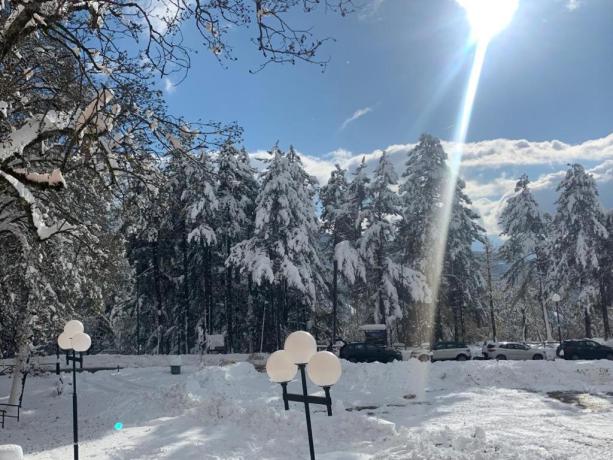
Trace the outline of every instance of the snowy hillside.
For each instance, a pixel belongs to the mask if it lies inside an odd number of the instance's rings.
[[[391,364],[343,364],[344,373],[338,385],[332,389],[334,416],[328,417],[319,407],[312,411],[316,453],[320,459],[525,459],[610,458],[613,417],[613,363],[606,361],[580,362],[512,362],[424,363],[410,361]],[[171,376],[167,367],[134,368],[79,375],[81,456],[100,460],[139,459],[275,459],[308,458],[304,416],[299,404],[292,403],[290,412],[284,412],[278,386],[271,383],[249,363],[241,362],[221,367],[184,367],[182,376]],[[0,431],[2,441],[21,444],[31,460],[69,459],[71,448],[71,388],[65,375],[63,392],[59,397],[56,390],[57,376],[51,375],[29,379],[22,421],[18,424],[9,422],[6,431]],[[8,377],[0,377],[0,394],[5,394],[9,385]],[[115,422],[123,422],[123,430],[114,430]],[[290,385],[290,391],[299,391],[295,383]]]

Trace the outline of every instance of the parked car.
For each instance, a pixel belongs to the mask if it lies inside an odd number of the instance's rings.
[[[378,362],[387,363],[396,360],[402,361],[402,354],[398,351],[384,346],[361,342],[356,342],[352,343],[349,343],[342,347],[340,351],[340,357],[351,362]]]
[[[561,345],[557,348],[556,352],[557,356],[568,360],[585,359],[606,359],[613,360],[613,347],[607,346],[590,339],[580,339],[578,340],[564,340]]]
[[[412,348],[408,351],[410,351],[409,357],[413,359],[418,359],[419,361],[426,362],[431,361],[432,355],[432,351],[429,350],[429,344],[422,344],[422,346]]]
[[[433,345],[432,350],[432,361],[454,360],[461,361],[465,361],[471,359],[472,355],[470,350],[465,344],[460,342],[447,341],[445,342],[438,342]]]
[[[542,360],[546,358],[546,353],[543,349],[532,347],[528,344],[517,342],[491,342],[486,345],[485,357],[489,359],[506,360]]]

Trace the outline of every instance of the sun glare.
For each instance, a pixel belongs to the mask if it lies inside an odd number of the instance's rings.
[[[446,244],[456,188],[456,183],[461,165],[462,157],[480,79],[489,43],[493,37],[509,25],[518,7],[518,0],[456,0],[464,8],[471,26],[472,35],[471,39],[474,45],[474,55],[470,73],[456,125],[453,139],[454,145],[450,152],[449,164],[450,170],[450,177],[445,186],[442,199],[443,205],[435,218],[437,222],[436,228],[440,235],[435,238],[436,242],[432,252],[431,272],[428,276],[433,287],[433,298],[438,298],[446,248]],[[431,310],[430,325],[434,322],[435,308]]]
[[[497,34],[509,25],[518,7],[518,0],[458,0],[458,2],[466,11],[467,16],[471,26],[473,37],[477,42],[488,42]]]

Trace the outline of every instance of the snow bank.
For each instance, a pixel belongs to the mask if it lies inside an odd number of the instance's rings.
[[[317,458],[328,460],[405,459],[523,459],[610,458],[610,427],[613,423],[613,398],[608,397],[613,381],[613,362],[490,361],[422,363],[415,360],[386,364],[355,364],[342,361],[343,377],[332,390],[333,416],[328,418],[324,407],[311,406]],[[81,447],[84,457],[102,460],[199,459],[203,458],[260,460],[265,459],[285,460],[309,457],[303,405],[291,402],[289,411],[284,411],[280,386],[269,382],[267,376],[245,361],[248,355],[233,355],[238,362],[221,366],[188,365],[182,375],[171,375],[163,356],[152,357],[99,355],[97,365],[107,362],[152,366],[79,375],[79,395]],[[9,442],[23,445],[30,460],[50,460],[70,458],[71,404],[70,378],[64,378],[64,392],[58,396],[53,375],[29,378],[21,423],[11,423],[3,433]],[[547,391],[584,391],[599,399],[600,407],[584,408],[548,396]],[[228,355],[207,355],[205,360],[231,361]],[[11,380],[0,376],[0,398]],[[293,393],[302,390],[296,381],[287,388]],[[309,385],[310,394],[322,394],[318,387]],[[119,420],[124,429],[112,429]],[[199,357],[182,356],[184,362]],[[579,430],[576,416],[582,416]]]
[[[21,447],[16,445],[0,445],[0,460],[23,460],[23,452]]]

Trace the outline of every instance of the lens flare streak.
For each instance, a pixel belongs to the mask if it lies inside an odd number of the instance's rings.
[[[456,188],[466,139],[471,120],[474,104],[489,43],[492,38],[509,24],[518,6],[518,0],[458,0],[459,4],[465,8],[472,30],[472,42],[474,46],[474,57],[453,139],[454,145],[449,157],[449,176],[442,192],[441,206],[435,217],[436,223],[434,227],[441,233],[432,239],[436,242],[426,276],[432,289],[432,307],[430,311],[430,324],[433,325],[439,297],[440,285],[443,269],[449,229],[454,206]],[[431,328],[432,334],[435,328]]]

